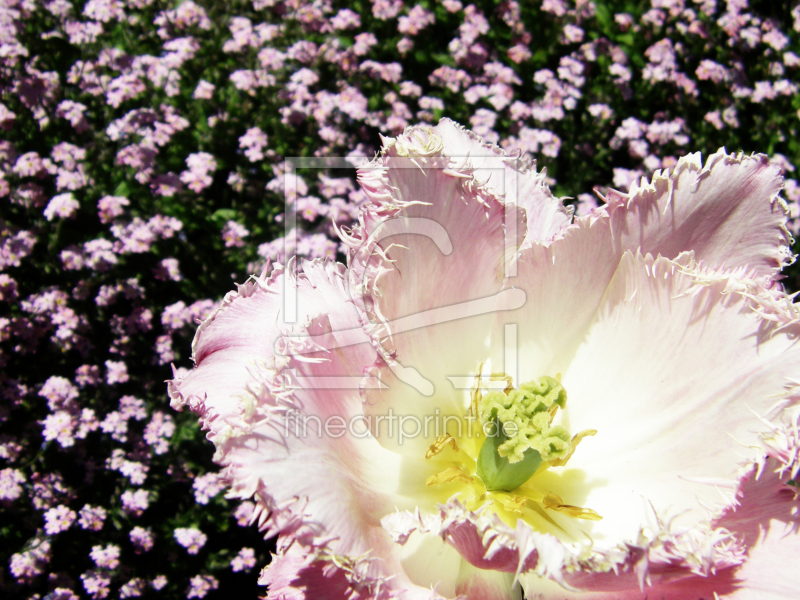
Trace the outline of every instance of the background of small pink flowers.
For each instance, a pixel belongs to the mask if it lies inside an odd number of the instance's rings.
[[[591,188],[624,188],[644,173],[671,166],[682,153],[718,149],[768,152],[787,175],[785,195],[796,218],[800,193],[794,170],[800,165],[798,71],[800,64],[800,9],[795,2],[731,0],[546,0],[535,2],[363,0],[359,2],[310,1],[4,0],[0,2],[0,559],[0,596],[45,599],[257,597],[254,569],[268,563],[270,547],[248,523],[253,505],[227,502],[207,444],[191,413],[171,413],[162,381],[188,368],[192,331],[230,288],[271,258],[283,259],[284,156],[373,156],[380,132],[398,134],[408,125],[451,117],[506,149],[519,148],[546,166],[555,194],[571,197],[581,215],[598,206]],[[300,223],[295,251],[305,257],[336,257],[339,247],[331,223],[349,224],[364,199],[349,171],[307,171],[288,194]],[[798,288],[795,270],[786,283]]]

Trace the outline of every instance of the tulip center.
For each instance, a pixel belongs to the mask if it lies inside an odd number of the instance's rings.
[[[490,392],[482,396],[478,403],[478,410],[486,438],[479,455],[477,471],[489,491],[498,489],[510,492],[527,481],[543,463],[568,458],[573,449],[569,432],[563,427],[550,425],[557,410],[566,406],[567,394],[557,378],[543,377],[536,381],[524,383],[517,388]]]
[[[549,489],[547,484],[539,480],[542,473],[552,467],[565,466],[583,437],[595,435],[596,430],[587,430],[571,436],[565,427],[552,424],[558,409],[566,407],[567,395],[559,377],[546,376],[514,387],[511,377],[503,373],[492,374],[489,381],[506,381],[505,389],[483,392],[484,386],[480,372],[473,389],[469,417],[473,425],[469,430],[474,437],[457,440],[446,434],[439,436],[426,455],[429,459],[449,448],[449,452],[458,453],[460,444],[472,460],[465,456],[437,475],[429,478],[426,484],[437,486],[446,484],[461,489],[459,494],[471,506],[489,506],[503,518],[514,520],[513,514],[534,517],[546,508],[574,518],[596,520],[602,518],[592,510],[567,504]]]

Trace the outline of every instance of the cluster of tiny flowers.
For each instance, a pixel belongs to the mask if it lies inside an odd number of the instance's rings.
[[[204,505],[208,503],[215,496],[225,489],[225,484],[221,477],[214,473],[208,473],[195,479],[193,483],[194,495],[197,502]]]
[[[98,531],[102,529],[107,513],[103,507],[93,507],[87,504],[80,510],[79,523],[82,528],[87,530]]]
[[[5,0],[0,11],[0,229],[0,501],[12,532],[1,552],[0,595],[11,598],[134,598],[167,590],[173,595],[201,599],[221,585],[213,574],[241,577],[267,560],[269,548],[254,529],[254,503],[231,504],[193,416],[170,411],[161,381],[187,374],[193,330],[219,306],[234,280],[240,283],[271,261],[342,258],[338,232],[347,232],[367,199],[352,170],[380,147],[378,133],[399,134],[409,125],[451,116],[492,143],[547,167],[547,181],[560,196],[574,196],[578,215],[599,210],[597,197],[578,191],[627,187],[652,170],[670,168],[689,148],[707,153],[727,144],[730,149],[773,150],[772,161],[783,170],[792,234],[800,234],[800,193],[795,146],[800,45],[800,6],[780,19],[760,13],[745,0],[652,0],[637,4],[609,0],[546,0],[540,3],[443,0],[425,3],[377,0],[340,9],[327,0],[255,1],[240,3],[134,0],[34,1]],[[190,561],[167,576],[149,570],[179,554]],[[65,573],[63,552],[78,546],[92,550]],[[224,567],[213,556],[242,548]],[[211,537],[185,523],[201,523]]]
[[[145,529],[139,526],[135,526],[130,533],[130,539],[137,553],[141,553],[149,551],[153,546],[154,542],[154,538],[152,533],[149,529]]]
[[[109,544],[105,547],[99,546],[94,546],[90,552],[90,556],[98,568],[105,568],[111,570],[115,569],[119,564],[120,550],[119,546]]]
[[[197,554],[207,541],[207,536],[198,529],[196,528],[177,528],[174,532],[174,537],[177,542],[186,549],[189,554]]]
[[[62,504],[56,507],[48,509],[44,514],[45,523],[44,528],[45,532],[50,535],[54,535],[68,529],[76,519],[76,513]]]
[[[110,591],[111,577],[107,572],[96,570],[91,570],[84,573],[80,576],[85,592],[94,600],[99,600],[107,597]]]
[[[208,575],[197,575],[190,580],[190,585],[187,591],[186,596],[187,599],[196,598],[200,599],[205,597],[210,591],[217,589],[219,585],[218,581],[215,577]]]
[[[256,566],[255,551],[251,548],[243,548],[231,562],[231,568],[234,572],[243,571],[247,571]]]

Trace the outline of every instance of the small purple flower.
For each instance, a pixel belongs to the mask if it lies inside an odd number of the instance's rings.
[[[107,369],[106,380],[109,385],[112,385],[118,383],[124,383],[128,381],[129,377],[126,364],[121,361],[114,361],[108,360],[104,362]]]
[[[591,115],[597,119],[602,120],[608,120],[613,116],[614,112],[607,104],[598,103],[587,106],[587,110]]]
[[[171,416],[160,411],[156,411],[152,416],[144,431],[143,438],[146,443],[152,447],[155,454],[164,454],[168,448],[168,441],[174,432],[175,428],[174,421]]]
[[[128,423],[127,419],[123,414],[118,411],[109,412],[100,424],[102,431],[111,435],[112,439],[122,442],[127,441]]]
[[[200,80],[192,96],[196,99],[212,99],[215,86],[212,84],[204,80]]]
[[[371,47],[377,44],[377,38],[371,32],[364,32],[355,36],[355,42],[351,50],[358,56],[362,56],[368,53]]]
[[[329,23],[330,27],[334,30],[344,30],[357,28],[361,26],[361,22],[360,15],[349,9],[345,8],[340,10],[337,14],[330,18]]]
[[[372,13],[377,19],[386,20],[396,17],[399,12],[403,7],[403,3],[402,0],[372,0]]]
[[[46,595],[43,600],[79,600],[79,598],[70,588],[59,587],[54,590]]]
[[[73,170],[78,166],[77,163],[85,159],[86,153],[85,149],[76,146],[67,142],[62,142],[54,146],[51,156],[56,163],[62,164],[65,169]]]
[[[47,416],[41,423],[43,427],[42,435],[46,441],[56,440],[64,448],[74,445],[74,432],[77,424],[74,416],[70,413],[64,410],[60,410]]]
[[[124,207],[129,205],[130,203],[127,198],[118,196],[107,196],[102,197],[98,203],[98,215],[103,224],[111,222],[114,218],[118,217],[124,213]]]
[[[168,330],[177,330],[181,328],[185,325],[191,323],[191,317],[188,312],[186,304],[182,301],[179,301],[171,305],[166,306],[162,313],[161,320],[163,326]]]
[[[56,188],[59,190],[78,190],[93,182],[85,175],[83,164],[78,166],[76,170],[71,170],[63,168],[57,168]]]
[[[9,110],[4,104],[0,103],[0,128],[7,130],[12,129],[16,117],[15,113]]]
[[[58,505],[60,503],[69,499],[72,495],[71,490],[67,488],[63,481],[63,477],[57,473],[51,473],[43,474],[36,472],[31,475],[30,479],[33,485],[31,494],[34,507],[38,510],[45,510]]]
[[[0,458],[12,462],[17,458],[22,450],[22,444],[9,435],[0,435]]]
[[[222,238],[224,241],[226,247],[240,247],[244,246],[244,238],[250,235],[249,230],[242,225],[235,221],[228,221],[222,231]]]
[[[88,385],[96,386],[99,381],[99,366],[86,364],[79,367],[76,372],[75,382],[82,388]]]
[[[111,579],[109,575],[102,571],[96,570],[90,570],[80,576],[85,590],[91,596],[93,600],[100,600],[108,596]]]
[[[150,499],[150,493],[146,490],[139,489],[135,491],[128,490],[123,493],[120,498],[122,502],[123,509],[134,516],[138,516],[149,507]]]
[[[231,561],[231,568],[233,572],[248,571],[256,565],[255,553],[254,549],[247,547],[243,547],[240,551]]]
[[[48,221],[52,221],[55,217],[64,218],[69,218],[74,217],[80,205],[71,193],[64,193],[53,197],[45,209],[43,214]]]
[[[21,265],[21,260],[30,254],[37,240],[33,233],[24,229],[5,239],[0,247],[0,268],[4,269],[10,266],[17,267]]]
[[[264,158],[263,148],[267,145],[268,141],[267,135],[258,127],[254,127],[249,129],[244,135],[239,138],[239,147],[245,150],[245,156],[252,162],[256,162]]]
[[[139,597],[144,593],[146,586],[146,582],[140,578],[133,578],[123,585],[120,589],[120,599]]]
[[[24,474],[18,469],[7,468],[0,471],[0,501],[14,501],[22,495],[24,489],[20,486],[25,482]]]
[[[83,249],[86,254],[86,264],[92,269],[99,271],[105,271],[113,265],[117,263],[118,259],[114,251],[114,244],[108,240],[100,238],[85,243]]]
[[[149,551],[154,546],[154,537],[150,529],[147,529],[137,526],[130,531],[130,539],[137,554]]]
[[[157,337],[156,341],[155,350],[158,357],[158,361],[160,365],[172,363],[176,358],[173,346],[172,336],[168,334]]]
[[[100,506],[95,507],[87,504],[79,512],[79,525],[84,529],[94,531],[99,531],[102,529],[104,521],[107,515],[106,510]]]
[[[175,258],[165,258],[159,264],[159,266],[154,269],[154,275],[158,280],[165,281],[169,280],[176,281],[181,281],[182,277],[179,266],[179,261]]]
[[[98,567],[112,570],[119,566],[120,546],[109,544],[105,546],[94,545],[89,555]]]
[[[128,478],[132,485],[142,485],[144,482],[150,467],[139,462],[126,460],[122,462],[118,470],[120,473]]]
[[[89,128],[84,114],[87,109],[86,105],[68,100],[60,102],[56,110],[56,116],[67,119],[79,134]]]
[[[181,180],[193,191],[197,193],[210,186],[213,180],[209,173],[213,172],[217,166],[216,161],[212,155],[204,152],[190,154],[187,158],[186,162],[190,169],[181,173]]]
[[[51,376],[45,383],[39,392],[39,395],[47,399],[50,410],[53,411],[72,407],[74,403],[74,399],[78,397],[78,390],[68,379],[58,376]]]
[[[233,514],[234,518],[237,520],[237,524],[241,527],[246,527],[250,525],[253,515],[255,507],[255,504],[249,501],[243,501],[236,509]]]
[[[138,398],[128,395],[120,397],[119,406],[120,411],[126,419],[131,418],[140,421],[147,417],[147,412],[144,401]]]
[[[218,588],[218,581],[215,577],[208,575],[197,575],[190,580],[190,586],[187,592],[186,598],[189,599],[195,598],[202,599],[208,594],[208,592]]]
[[[215,496],[225,489],[225,484],[221,477],[215,473],[208,473],[194,479],[193,485],[195,498],[198,504],[206,505]]]
[[[39,538],[33,540],[29,550],[13,554],[10,561],[10,570],[13,576],[21,583],[30,583],[33,578],[41,574],[44,570],[45,565],[49,562],[51,555],[51,549],[50,540]]]
[[[564,34],[564,40],[562,40],[562,43],[579,43],[583,41],[584,35],[584,30],[577,26],[570,24],[565,25],[563,32]]]
[[[407,16],[402,16],[398,18],[398,32],[413,36],[417,35],[420,31],[435,22],[435,18],[432,12],[428,11],[420,5],[415,5],[409,12]]]
[[[46,511],[44,515],[45,521],[45,532],[49,535],[54,535],[66,530],[70,527],[77,517],[76,513],[64,505],[59,505]]]
[[[156,235],[145,221],[136,216],[131,222],[126,225],[116,223],[111,226],[111,230],[114,235],[121,243],[120,253],[144,253],[149,251],[152,245],[156,240]]]
[[[190,528],[176,528],[174,531],[174,537],[178,544],[186,548],[189,554],[197,554],[206,542],[208,537],[198,529],[194,527]]]
[[[20,156],[17,160],[12,171],[21,177],[32,177],[44,174],[44,167],[41,159],[36,152],[29,152]]]

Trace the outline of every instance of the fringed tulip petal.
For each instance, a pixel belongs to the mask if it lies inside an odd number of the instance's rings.
[[[791,596],[797,584],[779,559],[800,554],[797,485],[800,450],[800,312],[779,284],[779,270],[791,260],[780,176],[763,158],[715,153],[704,163],[694,154],[624,194],[611,191],[606,207],[576,221],[544,185],[544,176],[448,120],[433,128],[417,127],[384,142],[381,154],[358,173],[369,200],[356,227],[340,231],[348,252],[348,267],[321,261],[275,268],[239,287],[199,329],[194,343],[195,371],[170,385],[172,403],[198,411],[236,498],[256,498],[255,521],[267,535],[279,535],[277,553],[261,575],[270,599],[363,598],[494,600],[529,598],[556,600],[775,598]],[[297,286],[297,322],[286,322],[285,290]]]
[[[781,475],[780,463],[772,458],[754,464],[744,473],[743,481],[737,493],[737,505],[730,507],[718,522],[742,538],[748,549],[746,561],[735,572],[734,590],[720,597],[735,600],[774,600],[790,598],[797,593],[796,569],[791,567],[800,554],[800,509],[798,505],[798,487],[788,484],[789,475],[786,471]]]
[[[373,334],[388,366],[383,375],[388,389],[369,394],[367,413],[373,415],[385,414],[390,407],[399,415],[422,415],[438,409],[442,415],[464,416],[463,396],[446,377],[472,374],[475,357],[487,353],[487,329],[497,306],[516,306],[525,300],[521,293],[502,291],[504,272],[526,232],[525,212],[515,205],[506,206],[493,187],[484,185],[479,166],[487,153],[494,152],[448,122],[430,130],[423,128],[385,143],[382,155],[359,171],[359,180],[372,201],[362,217],[362,227],[352,234],[350,264],[351,289],[358,292],[373,325]],[[378,436],[392,450],[419,456],[433,442],[431,435],[416,435],[399,444],[396,437]],[[507,234],[507,223],[514,222],[514,233]],[[469,274],[464,271],[464,264],[470,264]]]
[[[603,515],[603,521],[593,524],[592,537],[605,543],[635,538],[643,516],[641,497],[647,498],[661,514],[669,509],[685,511],[675,523],[693,525],[704,517],[703,505],[713,507],[723,501],[718,489],[728,480],[731,491],[735,488],[735,466],[758,441],[758,415],[768,415],[778,407],[797,402],[799,390],[785,379],[800,361],[800,351],[793,338],[755,313],[746,295],[734,292],[725,294],[727,281],[706,282],[701,273],[694,273],[691,258],[684,256],[675,261],[626,254],[608,289],[593,326],[564,375],[564,385],[571,395],[565,417],[573,430],[596,429],[598,434],[585,442],[588,451],[576,453],[568,465],[591,476],[583,488],[587,495],[578,500]]]
[[[456,584],[456,594],[470,600],[519,600],[521,596],[521,588],[519,584],[515,584],[513,575],[508,573],[502,573],[494,571],[478,569],[463,560]]]
[[[457,161],[468,162],[474,167],[473,175],[476,181],[482,184],[483,189],[491,193],[505,204],[520,206],[526,211],[526,229],[523,247],[536,243],[547,243],[556,239],[572,221],[572,207],[565,207],[562,201],[553,196],[546,183],[546,171],[538,172],[518,156],[510,155],[495,145],[485,143],[477,135],[444,118],[433,131],[443,139],[443,153]]]
[[[634,184],[628,194],[610,193],[608,210],[613,216],[613,230],[624,248],[672,258],[685,251],[693,251],[697,260],[709,268],[729,270],[746,267],[751,277],[765,283],[771,281],[781,268],[792,262],[791,238],[786,227],[788,207],[778,195],[783,186],[780,170],[763,155],[728,154],[722,149],[708,158],[704,165],[698,152],[681,158],[671,171],[655,172],[650,181],[642,180],[641,185]]]
[[[226,467],[225,474],[232,483],[231,496],[246,498],[255,494],[267,519],[258,523],[268,534],[281,533],[280,553],[262,578],[276,590],[269,598],[314,597],[315,589],[328,589],[330,598],[387,597],[398,589],[415,590],[425,599],[432,596],[403,576],[399,560],[393,557],[394,545],[380,527],[379,517],[405,502],[397,492],[399,473],[404,469],[400,455],[385,451],[370,435],[363,436],[358,416],[363,414],[359,385],[369,383],[366,373],[376,358],[366,335],[348,337],[348,331],[359,331],[360,317],[346,293],[342,266],[318,261],[304,264],[301,274],[277,266],[271,277],[259,276],[229,296],[199,330],[195,342],[196,369],[184,380],[171,383],[173,405],[188,405],[199,412],[217,451],[216,460]],[[280,317],[279,291],[287,278],[298,285],[298,324],[286,324]]]

